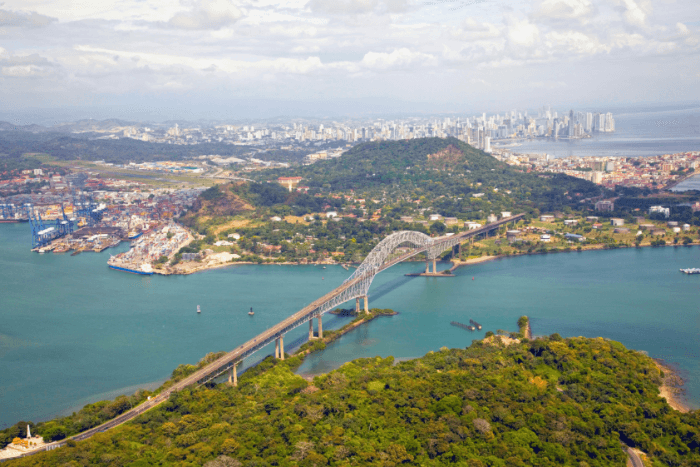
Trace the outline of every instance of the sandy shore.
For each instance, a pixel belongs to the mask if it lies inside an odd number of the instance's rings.
[[[683,383],[682,379],[670,368],[661,361],[657,359],[653,359],[658,369],[664,373],[663,384],[659,387],[660,397],[664,398],[672,408],[680,412],[685,413],[691,411],[682,398],[680,387]]]

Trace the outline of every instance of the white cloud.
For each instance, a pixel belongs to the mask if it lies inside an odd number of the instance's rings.
[[[57,20],[54,18],[33,12],[15,11],[0,9],[0,27],[14,27],[35,28],[44,27]],[[0,3],[0,7],[4,4]]]
[[[410,2],[407,0],[310,0],[306,5],[313,13],[339,16],[346,15],[359,15],[371,13],[399,13],[406,12],[410,7]]]
[[[188,11],[178,13],[172,17],[168,23],[175,27],[185,29],[219,29],[232,24],[239,20],[244,14],[232,0],[195,0],[190,6]]]
[[[56,66],[45,58],[36,54],[17,56],[19,55],[12,55],[4,49],[0,48],[0,75],[12,78],[32,78],[47,77],[55,73]]]
[[[637,1],[633,0],[614,0],[615,3],[621,7],[626,22],[632,26],[643,27],[647,26],[647,18],[652,10],[651,0],[641,0]]]
[[[517,47],[531,48],[539,41],[540,33],[539,28],[534,24],[530,23],[527,19],[519,20],[517,18],[511,17],[508,22],[507,33],[509,43]]]
[[[546,44],[550,49],[559,50],[567,54],[574,55],[590,55],[603,52],[608,52],[611,48],[601,44],[598,39],[577,31],[566,31],[562,32],[552,31],[545,35]]]
[[[583,20],[591,17],[594,13],[594,9],[590,0],[542,0],[531,17],[536,20],[551,20],[560,21]]]
[[[400,48],[389,53],[375,52],[368,52],[363,58],[360,63],[363,67],[374,70],[385,70],[395,68],[403,68],[415,65],[421,65],[426,64],[435,58],[431,55],[419,52],[413,52],[407,48]]]
[[[691,33],[690,32],[688,28],[684,23],[680,22],[676,23],[676,28],[679,34],[683,36],[687,36]]]
[[[192,57],[152,53],[136,53],[127,51],[90,47],[92,46],[76,46],[77,51],[85,53],[78,59],[85,65],[86,71],[95,66],[104,67],[117,67],[126,66],[142,68],[147,67],[164,70],[181,69],[183,73],[187,73],[187,69],[200,72],[216,70],[232,75],[243,73],[249,76],[256,76],[267,73],[286,74],[306,74],[323,69],[323,65],[318,57],[311,57],[304,59],[281,58],[250,61],[227,59],[229,58]],[[132,63],[125,65],[120,65],[121,60],[114,60],[114,56],[127,58]]]
[[[664,0],[652,10],[650,0],[515,0],[503,5],[492,1],[460,0],[124,0],[79,1],[75,0],[0,0],[0,34],[2,45],[27,55],[38,52],[49,60],[18,61],[12,53],[0,48],[0,103],[10,96],[16,101],[36,102],[45,90],[71,89],[88,96],[131,93],[157,97],[161,91],[178,92],[185,103],[195,90],[203,96],[239,95],[299,99],[340,94],[347,96],[388,95],[401,99],[407,89],[421,89],[439,99],[452,99],[450,90],[478,77],[509,93],[506,75],[516,87],[518,82],[574,82],[578,77],[595,73],[601,76],[599,88],[618,89],[620,84],[606,69],[629,60],[630,66],[657,68],[672,62],[692,77],[700,71],[697,59],[700,46],[699,29],[689,22],[697,10],[697,0]],[[43,25],[50,26],[50,36],[28,29]],[[572,84],[570,90],[583,88]]]
[[[494,38],[500,37],[502,33],[500,28],[490,23],[477,21],[473,18],[469,17],[461,23],[459,27],[452,30],[450,34],[452,38],[465,41],[470,41]]]
[[[378,6],[379,2],[378,0],[310,0],[307,5],[314,13],[337,14],[362,14],[371,12]]]

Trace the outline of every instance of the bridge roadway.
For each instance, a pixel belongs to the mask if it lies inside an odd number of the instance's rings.
[[[396,264],[442,244],[449,245],[445,249],[449,248],[458,243],[463,239],[487,233],[502,225],[519,220],[523,217],[524,212],[478,228],[462,232],[454,235],[435,238],[433,243],[414,249],[386,262],[375,271],[370,271],[345,283],[313,302],[294,314],[214,361],[210,363],[143,403],[105,423],[69,438],[76,441],[80,441],[129,421],[148,410],[168,400],[171,394],[192,385],[200,385],[212,380],[229,370],[244,359],[272,342],[281,335],[323,313],[320,309],[327,303],[354,285],[366,279],[368,275],[373,275]],[[50,450],[65,445],[66,439],[43,446],[38,450],[27,453],[29,455],[45,450]]]

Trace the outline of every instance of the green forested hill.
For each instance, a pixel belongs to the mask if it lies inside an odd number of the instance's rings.
[[[242,376],[239,388],[221,386],[183,391],[162,406],[121,427],[64,448],[7,464],[13,466],[145,466],[166,465],[189,466],[434,466],[625,466],[623,443],[648,453],[655,466],[700,466],[700,412],[676,413],[658,394],[660,373],[651,358],[605,339],[561,338],[556,335],[505,347],[476,342],[466,349],[443,349],[419,359],[397,363],[392,358],[358,359],[310,383],[290,371],[301,362],[298,356],[283,362],[268,361]]]
[[[354,147],[338,158],[319,162],[311,165],[262,173],[261,177],[271,179],[281,176],[300,176],[304,178],[303,184],[313,188],[335,190],[379,190],[415,197],[424,195],[430,197],[455,197],[443,200],[438,207],[452,215],[472,211],[474,207],[483,208],[483,201],[469,198],[471,194],[482,192],[488,188],[498,188],[497,193],[487,192],[484,201],[490,201],[496,209],[535,208],[546,211],[550,211],[580,204],[581,199],[598,196],[602,193],[601,187],[589,182],[564,175],[554,175],[546,178],[533,174],[528,174],[497,160],[491,156],[454,138],[424,138],[409,140],[364,143]]]

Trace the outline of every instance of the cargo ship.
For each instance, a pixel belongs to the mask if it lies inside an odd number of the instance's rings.
[[[680,269],[680,271],[686,274],[700,274],[700,268],[689,268],[685,269]]]
[[[130,231],[127,238],[130,240],[134,240],[137,239],[144,234],[142,233],[144,232],[138,232],[132,231],[131,233]]]

